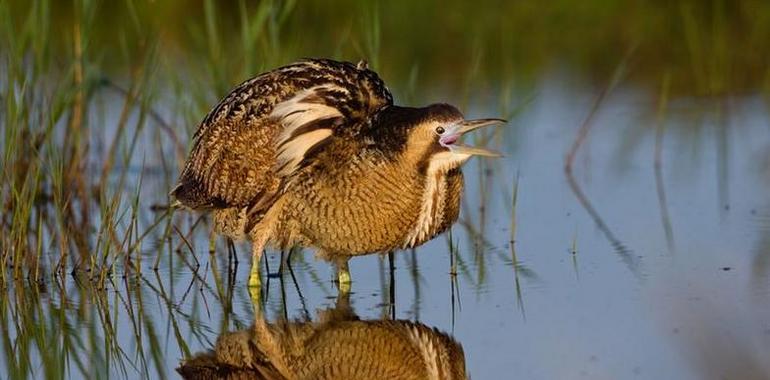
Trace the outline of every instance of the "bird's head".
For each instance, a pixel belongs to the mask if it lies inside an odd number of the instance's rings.
[[[461,142],[462,137],[470,132],[483,127],[505,123],[505,120],[492,118],[486,119],[466,120],[458,109],[448,104],[434,104],[423,108],[415,108],[391,106],[382,111],[378,118],[374,129],[380,133],[375,139],[380,139],[380,144],[389,147],[390,151],[398,152],[401,157],[413,162],[425,164],[442,171],[447,171],[458,167],[473,156],[500,157],[500,153],[486,148],[470,146]]]

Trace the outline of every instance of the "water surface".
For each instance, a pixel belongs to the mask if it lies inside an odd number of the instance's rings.
[[[390,273],[387,256],[372,255],[351,260],[352,307],[362,320],[398,319],[415,321],[448,333],[463,346],[467,370],[474,379],[635,378],[646,379],[759,378],[770,376],[770,266],[770,201],[770,133],[766,101],[751,95],[717,98],[676,97],[661,113],[656,95],[630,85],[619,85],[604,97],[595,114],[590,112],[601,90],[573,84],[555,72],[516,98],[532,98],[490,141],[507,155],[500,160],[471,160],[464,168],[466,188],[461,220],[451,230],[458,261],[456,277],[451,275],[449,235],[442,235],[413,251],[395,252],[395,269]],[[254,308],[246,286],[250,259],[248,245],[237,245],[237,264],[220,238],[213,255],[209,255],[209,223],[190,211],[175,214],[171,240],[146,239],[142,244],[140,266],[127,270],[119,266],[103,290],[78,273],[42,284],[15,282],[4,299],[1,372],[39,378],[52,371],[75,377],[177,378],[174,370],[184,358],[212,348],[221,333],[248,328],[254,321]],[[270,276],[264,276],[262,306],[267,321],[318,319],[317,311],[334,307],[336,296],[332,267],[307,250],[292,254],[291,269],[279,272],[280,252],[267,253]],[[126,190],[141,189],[139,223],[146,227],[163,214],[151,207],[163,203],[177,171],[164,168],[154,144],[146,143],[136,154]],[[564,172],[565,159],[582,124],[590,116],[590,129],[574,160],[571,179]],[[463,110],[469,118],[499,116],[497,108],[486,104],[470,104]],[[157,136],[152,130],[141,137],[148,142]],[[656,174],[656,133],[660,150]],[[515,243],[511,244],[512,220],[515,224]]]

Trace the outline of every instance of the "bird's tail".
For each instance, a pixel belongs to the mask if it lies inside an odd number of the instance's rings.
[[[171,190],[168,195],[169,195],[171,202],[170,200],[169,208],[174,209],[178,209],[184,207],[184,203],[178,198],[178,194],[183,185],[181,182],[174,186]]]
[[[202,185],[199,181],[191,177],[183,176],[178,183],[169,193],[169,195],[172,200],[170,207],[175,208],[182,208],[198,209],[210,207],[213,203],[213,202],[207,194]]]

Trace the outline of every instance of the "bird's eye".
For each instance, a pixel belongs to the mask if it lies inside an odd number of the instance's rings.
[[[437,134],[441,135],[442,134],[445,132],[445,128],[441,126],[438,126],[435,130]]]

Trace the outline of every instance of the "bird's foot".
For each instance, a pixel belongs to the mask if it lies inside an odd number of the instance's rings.
[[[338,282],[341,284],[350,284],[351,282],[350,272],[346,270],[340,270],[338,274]]]
[[[249,286],[248,289],[249,295],[251,299],[253,307],[254,307],[256,311],[260,306],[261,304],[261,288],[257,287],[253,287]]]
[[[250,272],[248,284],[249,288],[255,288],[259,289],[261,286],[261,277],[259,271],[259,267],[258,263],[256,264],[252,264],[252,266]]]
[[[248,284],[248,292],[255,310],[259,310],[261,303],[261,281],[258,266],[254,264],[250,272]]]
[[[351,288],[351,278],[349,270],[338,270],[338,281],[339,291],[343,293],[348,293]]]

